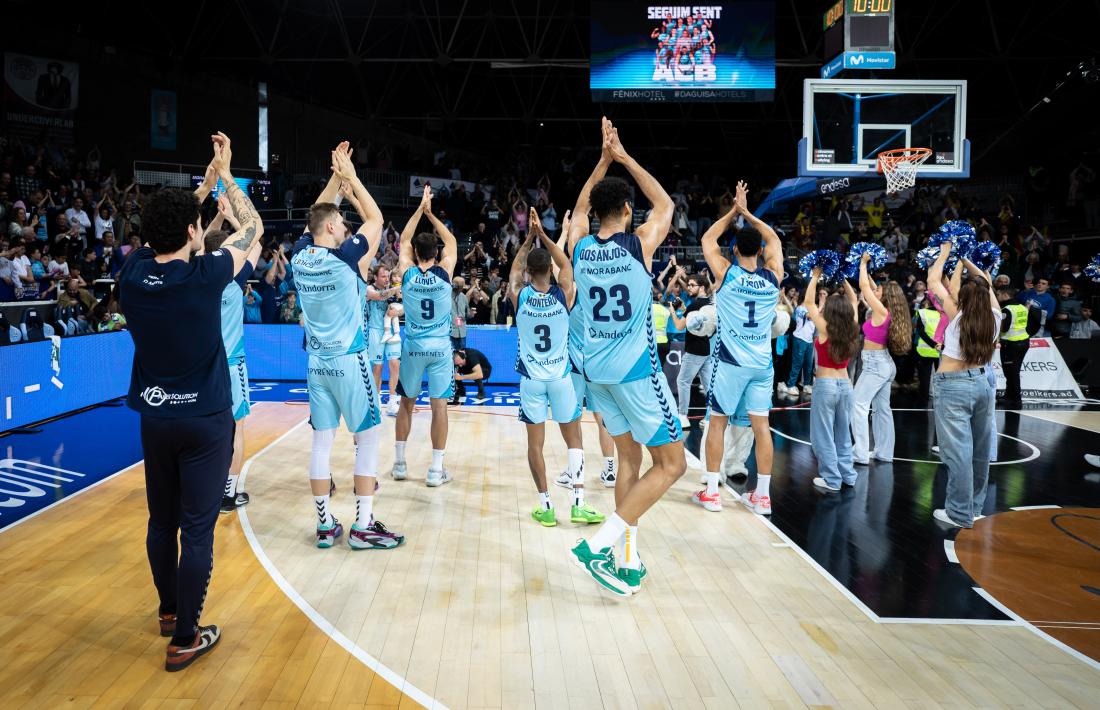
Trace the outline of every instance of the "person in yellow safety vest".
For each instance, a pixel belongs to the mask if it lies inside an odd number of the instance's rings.
[[[1001,326],[1000,345],[1001,366],[1006,380],[1006,388],[1003,397],[997,397],[1004,403],[1017,406],[1021,404],[1020,371],[1030,345],[1030,338],[1038,332],[1042,323],[1042,313],[1040,309],[1019,303],[1016,288],[1001,288],[996,294],[1001,305],[1003,317]]]
[[[668,308],[660,302],[661,296],[660,292],[654,289],[653,293],[652,312],[659,359],[662,369],[666,364],[666,359],[670,348],[668,335],[666,330],[670,316],[670,312]]]
[[[913,329],[915,348],[918,358],[917,366],[919,386],[918,393],[918,399],[921,404],[926,404],[929,400],[931,376],[939,361],[941,344],[936,341],[936,331],[942,315],[937,309],[925,307],[917,310],[913,320]]]

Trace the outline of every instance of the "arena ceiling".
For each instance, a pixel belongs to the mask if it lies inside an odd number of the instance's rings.
[[[379,0],[230,0],[156,3],[108,0],[51,19],[49,34],[63,41],[66,35],[113,44],[175,66],[250,82],[266,79],[270,90],[357,115],[369,125],[381,124],[473,150],[494,151],[503,145],[551,148],[592,143],[593,122],[602,112],[614,118],[635,145],[662,152],[676,163],[680,154],[705,163],[747,161],[789,172],[801,126],[801,79],[818,76],[823,59],[822,14],[828,2],[777,0],[777,86],[775,102],[757,104],[593,105],[587,85],[589,3],[575,0]],[[1094,112],[1100,84],[1084,82],[1075,70],[1079,63],[1100,54],[1100,2],[995,3],[991,0],[900,0],[895,23],[899,70],[887,74],[899,78],[970,79],[969,126],[977,171],[1022,150],[1030,161],[1041,157],[1033,152],[1064,153],[1100,146]],[[16,17],[30,20],[41,10],[39,3],[8,3]],[[1050,103],[1028,112],[1065,79]]]

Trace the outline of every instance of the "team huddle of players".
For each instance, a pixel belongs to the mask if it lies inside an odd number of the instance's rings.
[[[703,18],[703,12],[698,12],[694,15],[673,19],[668,12],[660,26],[652,30],[651,38],[659,40],[655,53],[655,64],[667,66],[674,65],[693,65],[712,64],[717,50],[713,33],[711,32],[712,20]]]

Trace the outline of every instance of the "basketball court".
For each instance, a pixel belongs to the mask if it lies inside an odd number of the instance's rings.
[[[644,591],[624,600],[602,592],[571,563],[570,548],[593,531],[567,521],[546,529],[530,519],[534,496],[515,372],[515,329],[510,322],[469,336],[499,364],[486,395],[449,408],[448,486],[426,488],[431,414],[426,390],[417,398],[407,459],[409,479],[393,480],[395,419],[381,416],[377,497],[387,525],[407,537],[397,550],[319,549],[309,499],[312,431],[300,328],[292,323],[251,351],[268,325],[249,326],[251,404],[240,484],[252,500],[216,522],[213,576],[203,614],[226,631],[217,650],[184,673],[166,674],[144,541],[148,516],[139,415],[124,405],[128,375],[77,401],[64,388],[134,351],[117,332],[110,351],[74,357],[70,339],[0,348],[5,416],[0,447],[0,707],[193,708],[883,708],[1096,707],[1100,684],[1100,471],[1084,459],[1100,453],[1100,400],[1079,375],[1100,351],[1084,349],[1068,366],[1052,337],[1032,339],[1022,404],[996,410],[997,445],[983,514],[970,529],[947,529],[931,513],[945,506],[948,473],[937,452],[935,407],[901,386],[892,393],[895,459],[860,468],[856,486],[825,494],[812,483],[819,470],[810,435],[810,399],[774,396],[769,420],[775,446],[770,515],[755,515],[738,502],[758,484],[752,456],[747,477],[722,479],[723,511],[710,513],[690,502],[703,472],[704,398],[697,390],[686,435],[687,472],[645,516],[641,543],[649,573]],[[695,90],[733,115],[742,101],[771,102],[788,87],[791,136],[781,179],[753,208],[779,216],[806,202],[874,193],[890,206],[965,187],[996,136],[967,119],[979,73],[969,64],[949,78],[918,78],[895,53],[895,9],[891,1],[842,0],[823,10],[816,64],[776,64],[775,28],[738,27],[738,47],[713,62],[719,72],[743,73],[741,85],[701,88],[712,62],[670,63],[661,39],[655,67],[647,29],[675,7],[655,7],[626,30],[628,3],[591,2],[590,91],[598,109],[629,115],[635,102],[679,101]],[[332,449],[333,511],[341,520],[355,519],[355,441],[340,427]],[[435,175],[366,170],[387,216],[412,212],[407,185],[442,184],[443,162],[436,160]],[[446,65],[465,7],[451,27],[449,9],[424,29],[438,45],[391,61]],[[545,439],[546,470],[551,478],[570,465],[564,441],[553,431]],[[615,510],[615,498],[588,466],[587,501],[603,512]],[[792,22],[780,3],[752,2],[744,19]],[[586,462],[600,462],[596,420],[586,411],[582,421]],[[300,233],[304,217],[289,205],[270,208],[271,222]],[[157,163],[147,174],[186,183],[186,166]],[[539,59],[495,55],[479,43],[473,54],[508,67]],[[735,16],[736,2],[702,8],[715,23]],[[267,83],[263,83],[261,136],[267,147]],[[535,140],[490,129],[502,145]],[[692,116],[653,113],[661,121],[691,123]],[[550,494],[566,511],[568,493],[550,485]],[[579,135],[591,128],[587,115],[575,117]],[[553,70],[572,71],[582,65],[549,61]],[[519,98],[540,89],[514,83]],[[991,364],[1005,389],[1000,355]],[[379,88],[363,78],[364,98]]]

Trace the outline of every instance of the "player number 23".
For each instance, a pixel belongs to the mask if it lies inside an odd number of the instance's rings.
[[[593,320],[598,322],[619,321],[626,321],[630,319],[632,314],[628,291],[625,285],[617,284],[606,290],[597,286],[590,287],[589,297],[595,301],[593,309]],[[614,299],[614,307],[608,315],[602,311],[608,304],[609,299]]]

